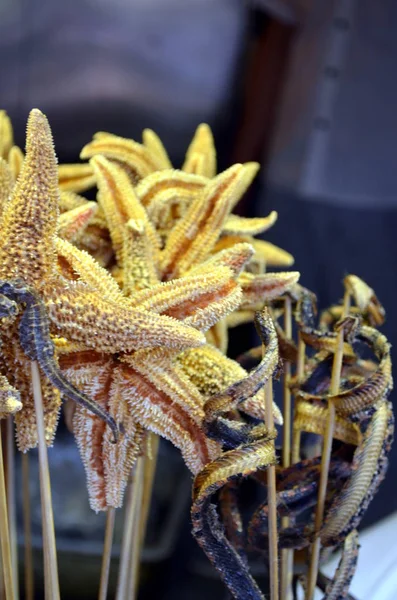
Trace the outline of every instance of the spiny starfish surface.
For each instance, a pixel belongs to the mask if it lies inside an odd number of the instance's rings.
[[[96,288],[81,281],[70,281],[59,271],[56,247],[59,207],[58,174],[51,133],[46,119],[40,111],[33,109],[29,118],[27,131],[26,154],[21,173],[13,190],[12,196],[4,205],[0,224],[1,235],[0,246],[0,279],[19,278],[35,288],[41,295],[46,304],[54,332],[97,351],[111,353],[165,345],[180,348],[203,344],[202,333],[170,317],[157,314],[121,303],[98,292]],[[3,374],[21,394],[23,409],[16,415],[18,447],[25,451],[37,443],[34,410],[28,364],[19,345],[16,322],[1,330],[3,340],[1,351],[5,370]],[[43,389],[45,409],[44,413],[47,442],[52,441],[57,421],[60,401],[58,393],[43,379]],[[98,267],[96,273],[107,274]]]

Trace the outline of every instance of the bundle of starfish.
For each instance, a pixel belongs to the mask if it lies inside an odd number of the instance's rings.
[[[299,272],[268,272],[268,267],[289,268],[294,262],[290,254],[256,237],[277,222],[275,211],[263,218],[244,219],[232,212],[259,170],[257,163],[237,164],[217,175],[215,149],[210,128],[200,124],[188,149],[182,169],[174,169],[159,138],[150,130],[144,130],[142,143],[99,131],[81,153],[82,163],[57,166],[49,123],[37,108],[29,116],[25,155],[13,142],[12,128],[6,113],[0,112],[0,305],[1,326],[0,375],[0,417],[14,419],[18,449],[24,453],[37,445],[36,415],[29,365],[32,360],[40,364],[46,444],[54,441],[62,400],[86,469],[89,503],[96,512],[121,507],[126,485],[139,457],[148,455],[153,434],[169,439],[179,450],[194,478],[192,518],[194,535],[236,599],[264,598],[249,572],[247,551],[261,552],[268,547],[268,502],[266,496],[244,532],[238,508],[239,481],[251,475],[266,492],[262,471],[276,463],[274,423],[281,425],[284,419],[275,403],[266,414],[263,390],[284,369],[284,388],[295,393],[293,466],[276,467],[277,511],[290,522],[279,530],[279,548],[308,548],[319,538],[323,547],[345,545],[340,567],[326,594],[327,599],[346,597],[357,549],[356,528],[386,469],[392,429],[391,408],[386,399],[392,387],[389,346],[376,328],[383,320],[383,310],[370,287],[354,276],[346,278],[346,293],[356,304],[347,311],[338,304],[322,315],[316,330],[314,296],[298,284]],[[336,406],[337,413],[333,435],[341,444],[332,452],[322,528],[312,525],[321,471],[318,457],[300,461],[300,430],[325,435],[329,402]],[[228,328],[255,320],[263,344],[237,362],[227,357]],[[298,348],[277,320],[293,305],[300,339]],[[330,393],[331,366],[339,355],[340,391]],[[361,342],[371,346],[375,360],[361,358]],[[96,187],[98,201],[88,201],[81,193]],[[290,364],[302,365],[296,377],[287,377]],[[304,344],[313,349],[305,361]],[[297,518],[305,510],[305,521]],[[217,506],[211,502],[218,493]]]

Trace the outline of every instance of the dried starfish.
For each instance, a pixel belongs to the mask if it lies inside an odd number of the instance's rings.
[[[124,302],[171,315],[204,331],[242,302],[240,288],[234,280],[252,255],[249,244],[240,244],[209,258],[207,262],[196,265],[179,278],[165,283],[158,283],[158,271],[153,268],[153,254],[159,256],[157,235],[135,195],[130,182],[119,166],[101,157],[92,160],[100,181],[99,203],[112,224],[113,237],[124,272],[123,283]],[[136,416],[133,427],[137,420],[148,429],[171,439],[180,448],[189,467],[195,472],[203,468],[204,464],[215,457],[220,448],[212,442],[206,442],[201,431],[205,398],[181,370],[174,357],[162,350],[148,355],[144,352],[123,355],[113,362],[111,380],[100,394],[103,407],[129,406],[129,413]],[[84,459],[90,482],[97,482],[90,495],[92,505],[96,510],[106,508],[110,501],[120,505],[131,460],[125,462],[128,467],[119,469],[117,475],[105,477],[108,448],[107,438],[103,438],[100,452],[92,453],[85,432],[94,428],[92,416],[77,409],[74,428]],[[79,386],[85,384],[84,388],[88,393],[91,378],[93,389],[98,390],[99,373],[103,367],[99,357],[92,363],[81,367],[81,355],[60,357],[61,368]],[[93,261],[82,261],[79,253],[68,243],[57,241],[57,250],[65,265],[80,278],[89,283],[98,282]],[[121,293],[115,282],[107,281],[102,290],[116,295],[121,302]],[[258,398],[251,401],[251,405],[243,408],[259,413],[263,411]],[[191,414],[191,403],[189,399],[192,394],[195,399],[195,412]],[[228,381],[232,383],[241,377],[241,370]],[[150,382],[141,379],[148,374],[146,369],[150,369]],[[174,382],[167,393],[167,381]],[[96,431],[104,430],[97,422]],[[125,428],[131,439],[134,435]],[[126,457],[130,455],[126,444]],[[136,447],[131,454],[137,456]],[[141,373],[136,373],[138,364]],[[114,397],[112,390],[118,390]],[[122,438],[119,445],[125,444]]]
[[[109,298],[105,298],[92,287],[82,282],[69,281],[59,273],[57,266],[56,239],[59,197],[58,192],[58,175],[50,130],[44,115],[37,110],[32,110],[28,121],[26,153],[22,171],[10,199],[6,204],[1,218],[0,265],[0,278],[4,280],[18,277],[36,289],[46,304],[53,331],[100,351],[113,352],[163,345],[178,347],[200,345],[203,341],[201,333],[169,317],[131,308]],[[16,416],[18,445],[23,451],[37,444],[33,403],[26,359],[20,348],[15,324],[4,331],[2,353],[6,369],[3,373],[10,381],[11,385],[20,391],[24,408]],[[46,437],[48,442],[52,441],[56,425],[60,401],[59,394],[43,381]]]
[[[134,190],[129,172],[122,168],[119,158],[115,161],[115,154],[106,154],[107,158],[95,153],[90,162],[96,174],[99,189],[98,198],[99,204],[108,225],[119,268],[118,281],[132,306],[136,303],[153,311],[165,312],[204,331],[218,324],[220,318],[228,314],[241,303],[241,292],[236,278],[251,255],[251,247],[247,244],[237,244],[217,254],[211,255],[211,246],[221,233],[224,221],[228,227],[242,227],[248,224],[229,222],[228,211],[237,201],[239,196],[230,189],[231,185],[239,186],[240,193],[247,185],[247,168],[238,165],[210,182],[203,177],[181,174],[165,169],[147,177],[152,181],[146,182],[146,177]],[[200,248],[203,244],[201,239],[190,244],[186,268],[183,264],[182,256],[178,256],[175,265],[180,270],[164,274],[163,261],[172,246],[168,239],[165,245],[145,209],[162,189],[170,192],[170,183],[185,192],[187,210],[180,212],[179,224],[183,225],[197,213],[200,218],[195,224],[197,231],[207,235],[204,253]],[[172,439],[180,447],[191,469],[190,421],[183,418],[188,430],[187,435],[180,426],[176,417],[167,422],[162,393],[164,384],[159,376],[160,371],[168,364],[164,353],[160,354],[156,374],[151,393],[151,402],[147,399],[148,413],[142,407],[142,397],[149,397],[150,388],[144,385],[124,365],[122,370],[118,368],[118,378],[122,375],[130,384],[120,383],[118,397],[127,401],[129,388],[138,390],[129,404],[139,409],[137,416],[146,427]],[[281,293],[296,281],[298,274],[293,274],[268,279],[268,289],[275,295],[275,287]],[[58,251],[84,281],[91,273],[82,273],[71,254],[71,248],[63,243],[58,242]],[[130,152],[129,156],[138,151],[136,145],[125,144],[113,136],[110,142],[114,152]],[[247,401],[244,410],[263,417],[263,408],[257,397]],[[255,230],[269,227],[276,218],[273,214],[270,218],[255,222]],[[90,151],[104,147],[106,135],[98,135]],[[262,281],[255,298],[266,299],[266,284]],[[196,447],[194,453],[196,463],[199,456],[201,469],[204,459],[209,460],[208,450],[203,459]],[[201,205],[193,199],[186,200],[194,185]],[[167,376],[177,377],[178,366],[174,361]],[[125,481],[112,479],[112,486],[122,491]],[[77,436],[84,432],[84,420],[79,418]],[[98,456],[96,465],[85,461],[87,469],[96,469],[101,460]],[[72,358],[68,363],[68,377],[73,377]],[[211,210],[201,215],[204,200]],[[120,359],[131,366],[134,356]],[[169,283],[158,284],[160,279],[171,279]],[[105,406],[110,406],[110,398],[103,400]],[[229,383],[235,382],[239,377],[236,373]],[[103,497],[107,495],[105,481]],[[201,434],[196,433],[196,438],[201,440]]]
[[[4,159],[0,157],[0,215],[8,201],[11,194],[13,188],[14,182],[13,176],[10,168],[8,164]]]
[[[201,423],[204,416],[203,406],[205,399],[175,363],[175,353],[159,349],[151,351],[139,351],[134,354],[111,358],[91,351],[75,352],[63,354],[61,347],[59,360],[60,368],[67,378],[104,408],[117,420],[122,420],[126,435],[121,435],[116,449],[112,447],[111,440],[101,421],[85,409],[77,407],[73,422],[73,427],[87,473],[91,508],[104,511],[109,506],[121,506],[125,488],[131,468],[139,453],[143,451],[143,430],[149,430],[169,439],[180,449],[187,465],[194,474],[218,455],[220,450],[217,444],[206,438],[202,430]],[[117,470],[113,467],[117,458]]]
[[[120,506],[131,465],[142,450],[142,436],[136,437],[137,424],[168,438],[180,448],[188,466],[195,473],[220,452],[218,445],[206,439],[201,427],[205,398],[188,379],[176,361],[178,351],[169,353],[166,349],[147,352],[124,353],[111,357],[78,350],[57,342],[60,354],[60,367],[69,379],[108,410],[113,416],[122,415],[126,436],[121,436],[118,446],[118,469],[113,469],[107,458],[114,453],[102,424],[85,410],[77,408],[74,420],[74,430],[87,472],[91,506],[96,510],[103,510],[110,506]],[[70,277],[77,277],[97,288],[103,295],[132,308],[139,306],[143,309],[170,314],[204,331],[241,301],[239,286],[233,281],[250,255],[245,246],[241,247],[239,259],[234,251],[232,261],[227,253],[218,258],[217,264],[202,265],[197,271],[170,282],[157,282],[143,276],[148,259],[134,254],[135,245],[124,247],[124,260],[130,265],[131,281],[131,295],[125,297],[111,276],[99,277],[96,272],[99,268],[93,259],[63,240],[58,240],[56,246],[62,271]],[[139,269],[135,279],[133,264],[138,260]],[[148,286],[138,291],[144,280]]]
[[[118,470],[113,469],[107,458],[114,453],[102,424],[85,410],[77,408],[74,420],[74,430],[87,472],[91,506],[96,510],[103,510],[110,506],[120,506],[131,466],[142,449],[142,441],[137,444],[135,431],[138,423],[145,428],[171,440],[181,451],[189,468],[195,473],[219,453],[219,446],[206,438],[202,431],[203,409],[205,398],[183,372],[176,359],[178,351],[169,353],[165,348],[150,352],[142,351],[110,357],[90,352],[82,352],[58,341],[61,368],[67,377],[109,411],[115,417],[122,414],[126,436],[121,436],[118,446]],[[154,311],[171,313],[180,319],[202,329],[208,328],[231,307],[229,289],[233,279],[233,271],[221,260],[216,267],[210,265],[192,274],[170,282],[154,284],[125,298],[110,274],[97,290],[132,307],[136,304]],[[90,256],[82,257],[82,253],[66,241],[57,240],[57,251],[62,260],[62,268],[89,283],[98,285],[100,280],[95,271],[99,268]],[[237,295],[234,307],[241,301]],[[247,255],[243,248],[242,262]],[[226,302],[222,309],[224,294]],[[238,262],[233,259],[235,269]]]
[[[216,258],[219,253],[212,254],[224,228],[245,228],[252,232],[264,231],[276,220],[276,214],[272,213],[269,218],[255,220],[250,230],[248,220],[228,215],[247,186],[247,165],[236,165],[210,181],[203,177],[170,170],[157,171],[142,180],[135,189],[125,171],[117,164],[98,154],[91,159],[99,187],[98,200],[106,218],[119,266],[118,281],[124,284],[131,271],[131,265],[124,265],[125,244],[134,244],[136,252],[140,252],[142,256],[134,256],[134,264],[149,264],[152,270],[151,281],[156,277],[163,279],[173,279],[194,269],[212,255]],[[263,301],[277,294],[282,294],[297,278],[297,274],[259,275],[257,282],[254,275],[247,274],[244,284],[251,297],[255,289],[255,299]],[[150,217],[150,208],[160,193],[168,202],[167,208],[172,212],[174,225],[168,232],[164,241],[164,231],[157,231]],[[186,206],[186,211],[179,210],[175,219],[174,198],[182,198]],[[232,243],[224,251],[232,255],[235,247],[241,247],[242,243]],[[221,345],[226,346],[225,335],[218,329]],[[254,239],[249,236],[245,236],[245,245]],[[224,329],[224,325],[218,323],[217,328]],[[142,275],[142,266],[137,269]],[[253,319],[253,309],[249,318]],[[160,205],[166,201],[161,199]]]
[[[14,135],[11,121],[5,110],[0,110],[0,157],[7,161],[14,181],[16,180],[20,172],[23,161],[23,154],[20,148],[14,145]]]

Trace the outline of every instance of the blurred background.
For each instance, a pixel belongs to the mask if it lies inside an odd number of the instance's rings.
[[[60,162],[77,162],[80,149],[100,129],[140,140],[142,128],[150,127],[160,135],[175,165],[180,167],[186,148],[198,123],[210,123],[217,143],[220,170],[233,162],[260,160],[262,168],[255,184],[236,210],[249,217],[278,210],[280,220],[265,237],[293,254],[304,285],[316,292],[323,308],[342,295],[342,278],[352,272],[366,280],[376,291],[389,315],[384,330],[392,343],[397,339],[397,313],[394,309],[397,287],[397,75],[397,4],[391,0],[316,0],[251,0],[68,0],[0,0],[0,108],[6,109],[13,121],[17,144],[23,147],[26,119],[31,107],[39,107],[49,117]],[[144,549],[141,599],[226,598],[224,590],[191,537],[189,519],[190,479],[176,451],[164,442],[160,452],[161,478],[157,478],[147,542]],[[78,454],[67,431],[62,431],[57,449],[50,453],[62,586],[72,598],[88,598],[96,596],[105,519],[90,512],[86,498],[84,476]],[[397,451],[395,446],[388,476],[368,511],[363,526],[374,525],[397,510]],[[235,330],[230,352],[233,357],[250,347],[251,330]],[[39,496],[37,492],[35,545],[40,548]],[[253,572],[260,577],[264,568],[258,563]]]

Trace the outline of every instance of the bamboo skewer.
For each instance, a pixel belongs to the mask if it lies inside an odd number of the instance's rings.
[[[1,548],[1,544],[0,546],[0,600],[5,600],[5,586],[4,579],[3,566]]]
[[[289,386],[290,382],[291,366],[287,360],[284,365],[283,394],[283,409],[284,429],[282,455],[282,461],[283,467],[288,467],[291,463],[291,394]],[[285,335],[290,340],[292,336],[292,323],[291,300],[287,295],[285,301],[284,326]]]
[[[114,532],[115,514],[115,508],[109,507],[107,511],[104,545],[102,559],[100,586],[98,600],[106,600],[108,592],[108,588],[110,568],[112,549]]]
[[[2,444],[2,437],[1,426],[0,428],[0,532],[1,550],[3,570],[5,594],[6,600],[14,600],[15,596],[14,594],[12,561],[10,541],[8,517],[5,479],[4,474],[3,449]]]
[[[304,376],[305,366],[305,360],[306,346],[304,341],[303,341],[300,333],[298,333],[298,350],[297,365],[297,369],[296,373],[298,381],[302,381]],[[299,462],[300,458],[300,451],[301,431],[293,431],[292,457],[292,463]]]
[[[284,422],[283,433],[282,463],[284,468],[290,467],[291,461],[291,394],[290,389],[291,365],[287,361],[284,366],[283,391],[283,418]],[[281,599],[288,600],[291,592],[292,579],[293,573],[293,550],[283,549],[281,552]],[[288,339],[292,339],[292,322],[291,299],[286,295],[284,305],[284,328],[285,334]],[[289,524],[289,517],[283,517],[281,521],[282,527],[287,527]]]
[[[143,548],[146,532],[151,502],[154,479],[156,471],[157,462],[159,447],[159,436],[149,431],[148,437],[150,444],[150,452],[146,457],[143,478],[143,490],[140,525],[140,546]]]
[[[133,478],[131,482],[128,497],[125,514],[125,525],[122,542],[116,598],[116,600],[133,600],[134,596],[128,596],[128,591],[131,586],[130,577],[136,581],[139,558],[139,543],[137,553],[136,548],[136,537],[139,541],[139,523],[143,489],[144,457],[139,457],[135,466]]]
[[[137,596],[138,592],[140,556],[142,549],[141,526],[142,520],[142,509],[145,509],[144,500],[144,494],[145,490],[144,485],[144,475],[146,464],[148,460],[147,455],[143,460],[144,463],[141,477],[142,483],[138,488],[138,492],[140,495],[137,499],[137,505],[138,509],[135,518],[132,545],[130,549],[130,554],[129,577],[127,593],[125,600],[134,600]]]
[[[22,462],[22,482],[23,504],[23,515],[24,537],[24,566],[25,596],[26,600],[33,600],[34,596],[34,579],[33,558],[32,543],[31,520],[30,498],[29,479],[29,455],[26,453],[21,456]]]
[[[36,361],[31,361],[31,372],[37,425],[39,468],[42,518],[44,561],[45,585],[45,596],[46,600],[60,600],[55,532],[52,505],[50,477],[44,426],[42,393],[41,388],[39,368]]]
[[[16,510],[15,487],[15,464],[14,441],[13,421],[11,417],[9,417],[6,422],[6,448],[7,476],[6,480],[7,490],[8,515],[9,521],[10,539],[13,575],[13,584],[16,597],[19,597],[18,559],[17,529],[16,526]]]
[[[335,422],[335,406],[333,402],[329,400],[328,405],[328,412],[326,429],[324,437],[318,498],[315,517],[315,529],[316,537],[311,550],[309,573],[306,595],[306,600],[312,600],[316,585],[319,561],[320,549],[321,541],[318,535],[323,521],[326,494],[331,453]],[[344,336],[342,328],[338,333],[332,371],[330,389],[330,395],[336,395],[339,391],[341,370],[343,358],[343,348]],[[350,295],[348,291],[345,291],[343,306],[343,317],[348,315],[350,307]]]
[[[269,552],[270,593],[270,600],[279,600],[279,587],[278,564],[278,545],[277,522],[276,489],[276,475],[275,466],[273,465],[268,467],[267,472],[268,502]],[[271,432],[274,430],[273,410],[273,382],[271,377],[265,387],[265,423],[268,431]]]
[[[4,578],[3,565],[1,549],[1,543],[0,546],[0,600],[5,600],[6,596],[5,585]],[[0,423],[0,427],[3,427],[4,423],[4,421]]]

